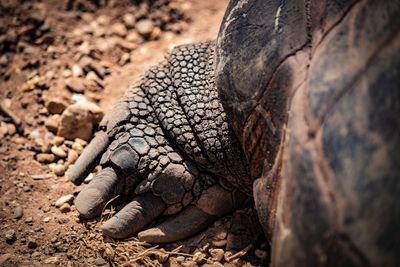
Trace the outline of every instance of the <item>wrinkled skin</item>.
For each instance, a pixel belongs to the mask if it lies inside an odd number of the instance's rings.
[[[174,214],[159,226],[139,233],[139,238],[153,242],[166,242],[186,237],[204,227],[214,219],[238,207],[248,195],[253,195],[259,217],[271,246],[271,266],[400,266],[400,232],[397,228],[400,220],[400,115],[400,6],[398,1],[288,1],[242,0],[229,3],[216,43],[207,43],[178,48],[167,60],[152,70],[138,86],[129,88],[125,96],[105,119],[99,132],[71,171],[71,179],[78,184],[100,162],[104,169],[88,187],[81,192],[76,201],[77,208],[83,216],[90,218],[98,215],[104,204],[116,194],[130,194],[134,200],[103,226],[104,233],[116,237],[130,236],[144,229],[149,222],[161,216]],[[165,141],[150,145],[155,136]]]
[[[92,218],[100,214],[105,204],[116,195],[125,194],[132,197],[132,201],[102,226],[103,233],[112,237],[123,238],[136,234],[151,222],[161,216],[171,216],[168,220],[156,227],[139,233],[139,239],[151,242],[170,242],[192,235],[205,227],[217,217],[228,213],[242,205],[251,193],[251,185],[248,179],[248,171],[240,148],[226,120],[225,114],[217,96],[213,75],[213,51],[215,44],[211,42],[176,48],[166,60],[148,72],[140,82],[131,86],[120,101],[105,117],[101,123],[101,128],[69,173],[70,179],[79,184],[98,163],[102,166],[102,170],[78,196],[75,203],[77,209],[83,217]]]
[[[271,241],[271,266],[400,266],[400,179],[400,8],[399,1],[298,1],[230,1],[217,41],[215,73],[217,88],[227,116],[249,162],[251,177],[254,181],[254,197],[258,215],[267,236]]]

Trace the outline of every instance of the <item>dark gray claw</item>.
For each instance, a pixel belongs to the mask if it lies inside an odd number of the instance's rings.
[[[82,183],[83,181],[90,173],[99,163],[101,157],[107,148],[109,144],[109,137],[105,132],[101,131],[96,133],[95,137],[92,140],[75,163],[70,169],[69,174],[69,178],[73,183],[78,185]]]
[[[110,167],[109,167],[102,170],[94,179],[90,184],[83,189],[75,200],[75,204],[78,211],[83,217],[88,218],[94,218],[100,214],[105,204],[112,198],[117,195],[121,192],[124,185],[123,180],[119,178],[116,172]]]
[[[138,235],[139,240],[148,242],[153,243],[166,243],[171,242],[185,238],[194,234],[202,230],[208,226],[216,217],[208,214],[204,212],[199,208],[190,204],[186,209],[157,226],[144,231],[139,232]]]
[[[141,229],[147,225],[153,220],[155,219],[165,210],[166,206],[160,198],[156,197],[151,194],[143,194],[135,197],[133,201],[128,204],[114,216],[103,224],[101,228],[105,234],[114,238],[124,238],[129,237],[137,233]]]

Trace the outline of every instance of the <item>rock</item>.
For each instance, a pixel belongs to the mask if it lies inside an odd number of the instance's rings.
[[[160,38],[162,33],[162,32],[161,28],[157,27],[154,27],[154,28],[151,33],[150,38],[152,40],[156,40]]]
[[[120,23],[116,23],[112,25],[111,29],[112,33],[118,35],[122,37],[125,37],[126,36],[128,32],[124,24]]]
[[[41,163],[50,163],[55,161],[55,155],[53,154],[43,153],[41,153],[36,155],[36,160]]]
[[[33,249],[37,248],[38,245],[36,241],[32,239],[30,240],[28,240],[28,245],[27,243],[28,248]]]
[[[128,53],[124,53],[121,57],[118,63],[118,64],[122,66],[125,65],[129,60],[130,62],[130,54]]]
[[[79,138],[75,138],[74,142],[79,144],[83,147],[84,147],[88,144],[87,141],[84,140]]]
[[[196,267],[199,265],[194,261],[186,261],[182,263],[182,266],[185,267]]]
[[[195,263],[199,263],[203,262],[206,258],[206,254],[205,254],[201,252],[196,252],[193,256],[193,260]]]
[[[0,57],[0,65],[5,66],[7,65],[9,61],[7,56],[8,55],[4,54]]]
[[[78,154],[75,150],[71,149],[68,150],[67,163],[69,165],[74,164],[77,159],[79,155]]]
[[[87,141],[91,138],[94,125],[98,124],[100,122],[104,115],[103,111],[99,107],[93,103],[89,102],[79,102],[68,107],[63,113],[61,117],[60,125],[58,129],[57,135],[64,137],[68,139],[72,139],[79,138]]]
[[[102,266],[108,263],[104,260],[105,259],[98,257],[100,258],[96,258],[94,262],[95,265],[98,266]]]
[[[149,36],[152,32],[154,28],[154,24],[152,20],[148,19],[144,19],[139,21],[138,21],[135,26],[136,31],[141,35],[147,37],[145,36]]]
[[[46,106],[47,110],[52,114],[60,114],[64,111],[67,106],[67,103],[61,99],[57,98],[51,98],[47,101]]]
[[[10,136],[14,135],[16,132],[16,126],[12,123],[7,123],[6,125],[8,133]]]
[[[223,247],[227,244],[227,240],[215,240],[211,242],[213,243],[213,245],[217,247]]]
[[[71,72],[72,70],[72,75],[75,77],[82,77],[84,74],[83,70],[81,66],[77,64],[74,64],[72,67]]]
[[[63,196],[58,199],[55,203],[55,206],[58,208],[62,206],[62,205],[66,203],[71,204],[74,198],[75,197],[71,194],[69,194],[64,196]]]
[[[64,174],[66,170],[65,166],[60,164],[57,164],[54,168],[53,170],[56,175],[60,176],[64,175]]]
[[[94,71],[91,71],[87,73],[86,78],[88,81],[93,81],[97,82],[99,77],[97,75]]]
[[[68,78],[72,76],[72,71],[68,69],[66,69],[62,72],[62,76],[65,78]]]
[[[123,22],[127,28],[131,28],[135,27],[136,21],[136,19],[134,15],[130,13],[125,13],[127,14],[124,14],[122,18]]]
[[[10,244],[11,244],[15,242],[17,238],[16,239],[16,234],[14,230],[12,229],[11,229],[5,232],[5,238],[7,243]]]
[[[46,119],[45,124],[46,128],[50,131],[54,133],[56,133],[57,132],[60,120],[60,116],[59,114],[55,114],[55,115],[50,116]]]
[[[53,154],[59,157],[63,158],[67,157],[67,153],[60,147],[54,146],[52,146],[51,151]]]
[[[66,213],[70,211],[71,209],[70,204],[66,203],[65,203],[60,207],[59,206],[59,210],[63,213]]]
[[[72,149],[74,150],[79,154],[81,154],[82,153],[84,149],[82,145],[79,143],[74,142],[72,145]]]
[[[130,31],[128,35],[127,35],[125,39],[126,39],[126,41],[133,43],[141,41],[142,39],[141,35],[139,35],[137,31]]]
[[[94,61],[93,59],[88,56],[83,56],[80,60],[80,64],[83,68],[85,72],[87,72],[94,71],[97,75],[99,77],[102,79],[104,78],[105,73],[104,69],[99,62]]]
[[[1,122],[0,125],[0,136],[3,137],[7,135],[8,133],[8,128],[6,123],[5,122]]]
[[[176,261],[179,263],[181,263],[185,261],[185,257],[183,256],[178,256],[177,258],[176,256]]]
[[[44,263],[50,265],[50,264],[53,265],[58,265],[60,262],[59,258],[55,256],[56,257],[50,257],[45,260],[44,259]]]
[[[88,184],[92,181],[94,177],[93,173],[91,173],[84,179],[83,183],[86,184]]]
[[[64,137],[56,136],[52,139],[51,143],[54,145],[58,146],[62,144],[65,140],[65,139]]]
[[[22,218],[23,214],[23,208],[19,205],[17,206],[16,206],[13,212],[13,216],[15,219],[19,219]]]
[[[73,92],[77,93],[81,93],[85,91],[85,86],[84,81],[78,78],[71,78],[66,80],[66,85],[67,89],[71,90]]]
[[[113,249],[110,244],[106,243],[105,245],[104,256],[105,257],[109,260],[110,260],[110,261],[114,259],[115,255],[115,253]]]
[[[212,258],[212,260],[219,262],[223,259],[224,255],[224,250],[222,249],[210,249],[209,252]]]
[[[108,25],[110,23],[111,19],[109,16],[104,15],[100,15],[97,19],[97,23],[100,25]]]
[[[51,218],[49,217],[45,217],[43,220],[43,222],[47,223],[50,222]]]
[[[168,260],[169,256],[167,253],[163,253],[162,251],[154,251],[153,253],[158,261],[161,263],[165,263]]]

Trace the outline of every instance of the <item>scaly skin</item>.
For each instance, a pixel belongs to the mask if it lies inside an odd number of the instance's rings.
[[[100,130],[70,171],[70,179],[78,185],[99,162],[103,169],[95,178],[78,196],[75,202],[77,209],[83,217],[92,218],[100,214],[103,207],[113,197],[122,193],[132,196],[132,201],[101,227],[105,234],[117,238],[124,238],[134,235],[157,217],[174,215],[158,226],[139,233],[139,239],[151,242],[169,242],[184,238],[204,228],[217,217],[228,213],[243,203],[252,192],[246,161],[237,140],[228,124],[215,87],[213,67],[214,42],[177,47],[166,60],[150,70],[140,82],[130,86],[122,99],[103,119]]]

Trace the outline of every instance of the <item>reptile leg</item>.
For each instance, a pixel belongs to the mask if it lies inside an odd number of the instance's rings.
[[[216,218],[232,211],[245,201],[249,188],[239,183],[246,174],[246,169],[240,149],[224,119],[224,114],[219,102],[215,102],[217,94],[212,80],[212,52],[210,43],[178,48],[167,60],[151,70],[142,81],[129,87],[123,98],[103,119],[99,131],[69,172],[70,178],[76,184],[81,183],[94,167],[100,163],[102,170],[88,186],[84,188],[75,200],[76,208],[83,217],[90,218],[98,216],[107,202],[118,194],[126,194],[133,199],[113,217],[104,223],[102,229],[105,234],[115,238],[123,238],[131,236],[142,230],[151,222],[162,216],[170,216],[158,226],[138,233],[140,239],[152,242],[170,242],[187,237],[201,230]],[[184,76],[190,69],[204,76]],[[204,96],[211,98],[209,102],[204,103]],[[177,68],[177,61],[181,69]]]

